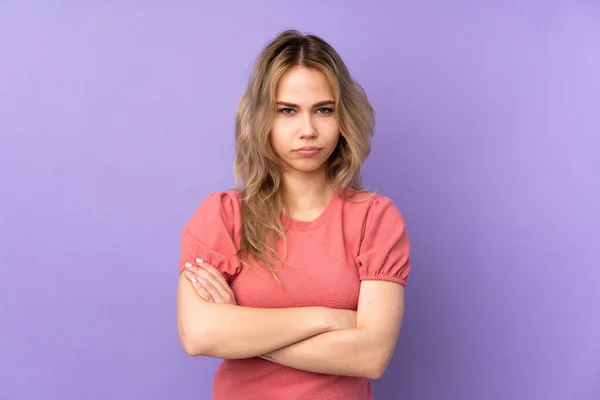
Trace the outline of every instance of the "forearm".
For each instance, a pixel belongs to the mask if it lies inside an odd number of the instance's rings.
[[[393,348],[390,352],[389,344],[382,343],[374,338],[372,333],[367,328],[357,328],[324,333],[310,338],[264,355],[263,358],[290,367],[311,372],[327,374],[363,377],[377,379],[382,375],[389,362]]]
[[[330,330],[325,313],[325,309],[316,307],[310,308],[270,309],[250,308],[224,304],[207,304],[206,310],[202,313],[202,317],[192,319],[188,330],[202,345],[202,355],[220,358],[230,359],[254,357],[297,342],[313,336]]]
[[[333,310],[322,307],[290,308],[272,309],[241,307],[236,305],[208,303],[200,298],[189,283],[182,278],[179,283],[177,303],[177,315],[180,340],[187,353],[191,355],[201,355],[229,359],[254,357],[289,345],[321,333],[337,329],[337,320]]]

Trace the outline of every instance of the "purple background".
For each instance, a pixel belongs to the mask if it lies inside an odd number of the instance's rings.
[[[216,360],[186,357],[178,342],[175,317],[175,292],[180,228],[207,192],[232,187],[233,118],[251,63],[263,45],[282,28],[293,27],[321,35],[341,53],[355,77],[364,85],[377,112],[377,134],[364,174],[367,186],[393,198],[405,215],[413,245],[413,268],[408,287],[406,316],[395,358],[383,379],[374,383],[376,399],[446,400],[483,399],[596,400],[600,398],[600,11],[598,1],[437,1],[370,2],[329,1],[147,2],[120,1],[84,2],[1,1],[0,13],[0,399],[209,399]]]

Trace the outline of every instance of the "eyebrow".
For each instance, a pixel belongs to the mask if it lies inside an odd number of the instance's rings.
[[[336,101],[330,100],[325,100],[316,103],[312,105],[312,108],[316,108],[328,105],[334,105]],[[277,101],[277,105],[280,105],[293,108],[300,108],[300,106],[296,104],[288,102],[281,101]]]

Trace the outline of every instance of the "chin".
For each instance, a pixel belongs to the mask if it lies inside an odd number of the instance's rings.
[[[319,171],[326,169],[326,163],[322,161],[312,160],[310,162],[292,163],[289,165],[291,169],[299,172],[307,173],[311,173]]]

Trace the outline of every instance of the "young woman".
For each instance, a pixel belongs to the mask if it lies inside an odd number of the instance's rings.
[[[179,337],[186,353],[224,359],[215,374],[213,400],[320,399],[363,400],[372,399],[369,379],[381,378],[394,352],[404,311],[404,288],[410,268],[409,243],[401,214],[390,199],[362,189],[360,169],[368,154],[374,126],[374,113],[363,90],[352,78],[338,53],[319,37],[288,30],[277,36],[261,53],[237,112],[235,170],[239,189],[212,193],[203,201],[183,229],[177,304]]]

